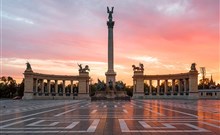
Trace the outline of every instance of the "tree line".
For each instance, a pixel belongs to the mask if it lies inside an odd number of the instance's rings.
[[[24,92],[24,78],[20,84],[15,82],[17,81],[15,80],[11,77],[10,76],[6,77],[7,76],[2,76],[0,79],[0,98],[12,98],[16,96],[18,96],[22,97]]]

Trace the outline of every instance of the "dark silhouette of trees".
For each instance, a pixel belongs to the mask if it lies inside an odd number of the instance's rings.
[[[16,96],[16,94],[18,87],[16,82],[13,78],[9,76],[7,77],[3,76],[2,78],[1,76],[0,89],[0,98],[14,98],[12,97]]]

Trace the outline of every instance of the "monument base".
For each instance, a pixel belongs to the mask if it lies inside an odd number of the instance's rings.
[[[138,92],[140,93],[133,93],[132,99],[144,99],[145,97],[144,93],[142,92]]]
[[[31,93],[25,92],[23,97],[21,98],[24,99],[34,99],[33,94],[34,93]]]
[[[188,100],[189,99],[199,99],[198,93],[199,94],[198,92],[189,92]]]
[[[75,97],[75,99],[90,99],[90,97],[88,93],[78,93],[78,96]]]
[[[106,77],[106,84],[108,88],[109,86],[109,82],[113,81],[112,82],[112,85],[115,86],[115,84],[116,78],[115,80],[116,73],[113,71],[109,71],[105,73]]]

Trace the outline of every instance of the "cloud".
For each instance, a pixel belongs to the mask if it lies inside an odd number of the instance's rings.
[[[34,24],[34,22],[33,21],[29,19],[16,16],[12,15],[7,14],[9,13],[2,12],[1,17],[11,20],[21,22],[28,24]]]
[[[163,4],[157,6],[157,8],[156,6],[157,10],[163,14],[168,15],[172,15],[170,16],[175,15],[180,15],[184,14],[184,11],[185,13],[188,5],[186,4],[188,4],[188,0],[184,0],[178,1],[178,0],[175,2],[165,4],[161,5]]]
[[[141,62],[154,63],[158,63],[159,62],[158,58],[147,56],[132,56],[134,57],[128,56],[127,58]]]

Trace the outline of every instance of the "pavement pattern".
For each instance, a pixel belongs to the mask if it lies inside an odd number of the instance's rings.
[[[0,100],[0,134],[3,135],[16,134],[20,135],[31,134],[44,134],[51,135],[58,134],[63,135],[67,134],[82,135],[86,134],[91,135],[161,135],[220,135],[220,100],[141,100],[121,101],[98,101],[92,102],[88,100]]]

